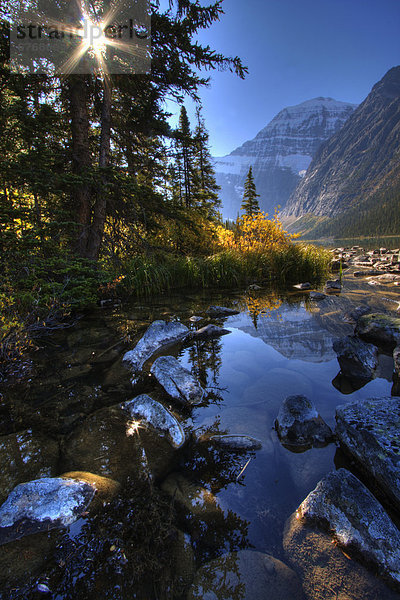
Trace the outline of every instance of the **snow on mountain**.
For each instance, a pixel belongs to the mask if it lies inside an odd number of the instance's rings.
[[[356,107],[356,105],[320,97],[284,109],[251,140],[246,142],[227,156],[214,158],[217,182],[221,187],[222,211],[225,218],[235,219],[240,209],[244,182],[250,165],[252,166],[261,208],[271,214],[278,205],[283,207],[299,181],[304,175],[312,159],[320,145],[340,129]]]

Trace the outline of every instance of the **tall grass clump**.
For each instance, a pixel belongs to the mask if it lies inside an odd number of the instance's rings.
[[[199,289],[212,288],[232,288],[244,286],[254,282],[265,283],[273,283],[280,286],[307,280],[318,281],[327,274],[330,256],[326,250],[307,245],[291,243],[285,246],[268,248],[264,251],[241,251],[237,249],[225,249],[208,256],[194,257],[190,256],[158,255],[148,257],[138,256],[125,263],[126,275],[121,282],[121,289],[130,295],[146,296],[183,288]]]

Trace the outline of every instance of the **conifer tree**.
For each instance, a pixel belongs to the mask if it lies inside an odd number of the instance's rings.
[[[258,200],[259,194],[257,194],[253,176],[252,171],[252,167],[250,166],[244,186],[244,190],[243,201],[240,209],[245,211],[246,215],[251,215],[255,214],[260,211]]]
[[[183,105],[181,108],[179,119],[179,124],[177,133],[178,147],[180,151],[180,156],[182,160],[183,173],[182,173],[184,197],[186,208],[190,208],[192,204],[192,184],[194,167],[193,162],[193,157],[194,145],[191,133],[190,124],[186,109]]]
[[[215,172],[209,147],[209,137],[201,111],[200,107],[197,107],[196,113],[197,119],[197,125],[194,134],[195,153],[193,190],[193,194],[196,206],[205,210],[206,218],[214,218],[218,216],[218,209],[221,203],[218,194],[220,187],[216,184]]]

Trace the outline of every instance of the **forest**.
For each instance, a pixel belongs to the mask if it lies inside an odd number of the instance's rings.
[[[8,365],[17,359],[35,336],[59,327],[78,310],[86,310],[103,300],[164,293],[170,289],[243,286],[259,281],[275,281],[280,284],[319,277],[327,270],[328,253],[293,241],[293,237],[286,233],[276,215],[271,218],[258,211],[245,212],[236,223],[223,223],[205,122],[202,113],[199,90],[210,83],[209,72],[216,69],[232,71],[232,76],[245,77],[248,70],[239,57],[227,57],[197,41],[197,33],[219,20],[223,13],[221,0],[204,7],[198,1],[176,0],[163,10],[158,0],[151,2],[151,73],[110,75],[100,70],[92,74],[44,75],[11,72],[9,60],[10,16],[14,3],[2,4],[0,84],[0,237],[1,259],[0,306],[1,362]],[[180,116],[177,128],[171,127],[165,104],[166,98],[174,98]],[[197,102],[196,121],[190,124],[184,102],[188,98]]]

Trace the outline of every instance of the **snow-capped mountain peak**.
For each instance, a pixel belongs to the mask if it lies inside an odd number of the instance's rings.
[[[357,106],[329,98],[319,97],[283,109],[252,140],[248,141],[225,157],[215,158],[217,182],[221,187],[221,194],[223,206],[223,214],[225,218],[236,218],[240,208],[242,188],[250,165],[252,165],[261,208],[270,213],[278,205],[283,207],[299,181],[304,175],[320,144],[339,130]]]

